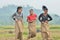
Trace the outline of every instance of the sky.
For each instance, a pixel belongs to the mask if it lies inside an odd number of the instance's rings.
[[[60,16],[60,0],[0,0],[0,8],[3,8],[5,6],[11,5],[24,6],[26,7],[28,5],[33,7],[37,9],[41,9],[43,5],[46,5],[48,7],[49,11],[49,13],[51,13],[56,14]]]

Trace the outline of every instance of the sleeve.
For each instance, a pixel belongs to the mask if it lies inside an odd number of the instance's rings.
[[[12,16],[12,19],[15,20],[16,13],[15,12]]]
[[[23,17],[23,12],[22,14],[22,19]]]
[[[49,18],[48,21],[51,21],[52,19],[52,18],[49,14],[48,17]]]
[[[42,14],[40,14],[38,18],[39,21],[42,22],[42,18],[41,20]]]
[[[35,16],[36,17],[37,17],[36,13]]]

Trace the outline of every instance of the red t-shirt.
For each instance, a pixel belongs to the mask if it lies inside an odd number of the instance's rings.
[[[29,15],[27,18],[27,20],[32,21],[32,20],[36,20],[37,16],[36,14],[32,14],[34,15]]]

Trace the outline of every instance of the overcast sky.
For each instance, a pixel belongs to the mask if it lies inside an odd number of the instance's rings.
[[[0,8],[3,8],[5,6],[11,5],[24,6],[29,5],[37,9],[41,9],[42,6],[45,5],[48,7],[49,11],[49,13],[54,13],[60,15],[60,0],[0,0]]]

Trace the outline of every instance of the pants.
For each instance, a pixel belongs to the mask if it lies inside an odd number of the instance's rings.
[[[18,39],[21,40],[24,38],[22,38],[23,30],[23,23],[21,21],[17,21],[15,24],[15,26],[16,38],[15,36],[16,40]]]
[[[50,38],[49,27],[48,23],[41,23],[41,33],[43,40],[52,40]]]
[[[28,23],[28,27],[29,31],[28,39],[32,38],[36,36],[36,22],[35,21],[31,23]]]

